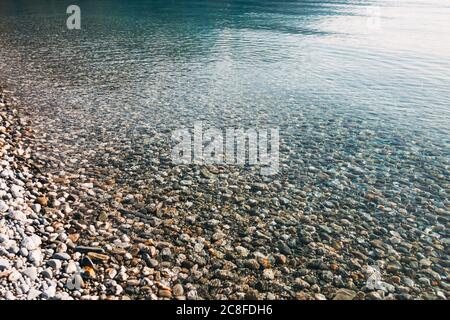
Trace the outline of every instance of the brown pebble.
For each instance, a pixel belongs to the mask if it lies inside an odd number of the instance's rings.
[[[44,196],[40,197],[39,198],[38,196],[37,201],[41,206],[47,207],[48,205],[48,198]]]
[[[89,252],[88,251],[87,256],[94,261],[99,262],[105,262],[109,260],[109,256],[107,255],[93,252]]]
[[[172,298],[172,294],[170,290],[166,290],[160,289],[158,293],[159,296],[163,298]]]
[[[81,236],[77,233],[72,234],[68,235],[68,238],[74,243],[76,243],[80,237]]]

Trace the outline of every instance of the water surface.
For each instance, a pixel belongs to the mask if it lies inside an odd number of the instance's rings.
[[[337,185],[351,166],[361,167],[362,178],[352,186],[365,190],[376,187],[399,195],[413,185],[420,189],[439,208],[449,201],[444,191],[448,181],[450,77],[450,3],[444,0],[249,1],[78,1],[82,11],[82,30],[66,30],[66,1],[1,1],[0,8],[0,64],[1,82],[17,93],[26,104],[32,106],[37,125],[52,143],[65,145],[58,147],[63,158],[70,154],[82,155],[87,163],[103,162],[120,173],[142,175],[152,172],[149,164],[169,155],[170,133],[173,129],[190,126],[197,120],[219,127],[281,127],[283,169],[278,178],[300,187],[311,186],[321,191],[328,188],[313,175],[307,179],[303,176],[311,168],[332,172]],[[105,151],[114,149],[121,165],[106,161]],[[379,29],[373,15],[379,9]]]

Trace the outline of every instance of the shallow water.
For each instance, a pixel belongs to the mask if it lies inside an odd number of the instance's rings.
[[[37,108],[38,127],[50,134],[53,143],[66,145],[68,154],[82,154],[89,161],[100,161],[107,147],[116,148],[123,172],[142,173],[155,156],[166,153],[171,129],[192,126],[194,121],[200,120],[218,127],[280,127],[282,168],[280,177],[300,186],[311,183],[320,189],[325,187],[312,177],[308,183],[299,178],[311,167],[335,172],[339,184],[339,172],[357,164],[367,179],[359,185],[364,189],[375,186],[369,178],[379,179],[379,189],[417,184],[425,193],[431,190],[437,206],[441,208],[448,199],[442,193],[448,180],[450,100],[450,4],[443,0],[377,1],[309,1],[79,1],[82,12],[82,30],[66,30],[65,4],[52,1],[2,1],[0,5],[0,64],[1,80],[28,104]],[[131,159],[136,149],[143,150],[145,160]],[[379,28],[371,13],[375,6],[380,12]]]
[[[58,189],[65,200],[70,191],[72,211],[65,210],[64,219],[87,227],[77,244],[96,246],[123,245],[116,235],[128,234],[134,244],[150,237],[152,243],[170,245],[172,250],[156,257],[165,261],[161,274],[169,284],[177,278],[204,299],[276,298],[282,299],[333,298],[338,288],[349,288],[363,293],[376,288],[385,299],[448,298],[449,193],[450,65],[450,4],[449,0],[348,1],[78,1],[82,11],[82,29],[75,31],[66,30],[65,1],[0,1],[0,81],[20,99],[20,112],[31,121],[37,135],[32,149],[35,161],[65,185]],[[258,167],[177,165],[171,162],[172,130],[189,127],[201,119],[205,127],[280,128],[280,172],[268,178],[259,174]],[[371,289],[367,287],[371,266],[379,267],[383,281]],[[129,264],[120,257],[119,262],[132,267],[148,263],[133,259]],[[132,291],[136,297],[148,298],[148,291]],[[379,10],[379,21],[372,15]]]

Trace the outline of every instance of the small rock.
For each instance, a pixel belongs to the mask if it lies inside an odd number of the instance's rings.
[[[27,298],[28,300],[32,300],[38,297],[42,294],[42,292],[33,288],[31,288],[28,292]]]
[[[2,200],[0,200],[0,213],[2,213],[8,211],[9,208],[7,204]]]
[[[36,280],[38,274],[37,272],[37,268],[35,267],[30,267],[26,269],[21,273],[26,276],[32,281]]]
[[[41,251],[39,250],[34,250],[30,252],[28,256],[28,260],[32,263],[33,263],[33,265],[37,267],[41,265],[42,264],[43,256]]]
[[[50,286],[45,290],[44,289],[43,295],[48,299],[53,298],[55,296],[56,292],[56,286],[52,286],[54,285]]]
[[[71,259],[69,258],[71,258],[69,254],[62,252],[57,252],[59,253],[55,253],[52,258],[54,259],[66,261]]]
[[[356,295],[356,292],[352,290],[346,289],[339,289],[336,293],[333,299],[334,300],[353,300]]]
[[[104,254],[93,252],[88,252],[87,255],[92,261],[99,262],[107,262],[109,260],[109,256]]]
[[[47,265],[51,267],[52,269],[57,271],[58,270],[60,269],[62,264],[61,261],[62,260],[56,259],[51,259],[47,261]]]
[[[225,236],[225,234],[219,231],[219,232],[214,233],[212,237],[213,241],[218,241],[224,238]]]
[[[161,288],[158,292],[158,295],[163,298],[172,298],[172,294],[170,290],[162,289]]]
[[[386,265],[386,270],[391,273],[394,273],[400,271],[402,269],[402,265],[400,263],[396,262],[391,262]]]
[[[263,276],[265,279],[272,280],[276,277],[275,276],[274,271],[271,269],[264,269],[263,274]]]
[[[39,248],[41,241],[40,237],[36,235],[34,235],[32,236],[23,238],[22,243],[21,241],[21,246],[25,248],[30,251]]]
[[[382,300],[382,298],[380,294],[378,292],[374,291],[372,292],[370,292],[365,295],[365,298],[368,300]]]
[[[14,211],[9,214],[9,216],[10,218],[17,221],[22,221],[22,222],[26,220],[27,218],[25,214],[20,211]]]
[[[77,271],[77,267],[75,262],[73,261],[69,261],[66,267],[65,268],[65,273],[70,274],[72,274],[76,272]]]
[[[82,277],[78,274],[75,275],[67,280],[66,287],[70,290],[78,290],[84,288],[84,281]]]
[[[181,284],[176,284],[173,288],[172,287],[173,295],[177,297],[179,296],[183,296],[184,294],[184,290],[182,285]]]
[[[41,273],[41,275],[43,278],[52,279],[53,277],[53,273],[51,269],[50,268],[46,268],[48,269],[44,269]]]
[[[40,196],[42,197],[38,197],[37,200],[38,204],[44,207],[47,207],[48,203],[48,198],[44,196]]]
[[[8,281],[13,282],[17,282],[22,276],[17,270],[13,270],[9,275],[8,277]]]
[[[2,271],[6,270],[10,268],[10,264],[9,261],[4,258],[0,258],[0,271]]]

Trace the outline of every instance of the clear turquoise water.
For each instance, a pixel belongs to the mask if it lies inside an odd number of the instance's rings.
[[[116,143],[127,136],[138,145],[147,135],[168,134],[171,129],[189,126],[196,120],[202,120],[220,127],[279,126],[282,132],[282,154],[288,179],[298,183],[298,173],[309,166],[338,166],[338,159],[349,163],[358,159],[369,175],[388,174],[390,184],[406,179],[414,182],[414,175],[406,178],[402,169],[408,167],[415,174],[431,178],[437,194],[441,194],[448,180],[450,96],[450,4],[447,0],[356,1],[308,1],[78,1],[82,11],[82,30],[70,31],[65,28],[66,3],[51,1],[2,1],[0,5],[0,80],[38,110],[46,131],[66,130],[68,136],[59,139],[94,148],[101,144],[110,143],[128,150],[134,146]],[[367,8],[380,7],[380,29],[368,28],[371,18]],[[440,207],[448,198],[439,196]],[[407,165],[401,161],[405,158],[413,160]],[[104,139],[99,141],[99,131]],[[426,190],[428,185],[419,183]]]
[[[92,105],[117,101],[117,95],[135,105],[165,105],[175,109],[188,104],[196,110],[216,115],[217,109],[267,108],[298,112],[307,104],[332,112],[360,112],[363,117],[393,121],[406,126],[414,125],[428,129],[448,129],[450,92],[450,21],[450,4],[446,0],[376,1],[126,1],[81,1],[82,31],[68,31],[65,27],[65,3],[56,1],[4,1],[0,4],[1,70],[3,79],[27,87],[55,87],[50,96],[63,94],[70,100],[76,99]],[[370,17],[366,9],[375,6],[381,9],[380,31],[367,28]]]

